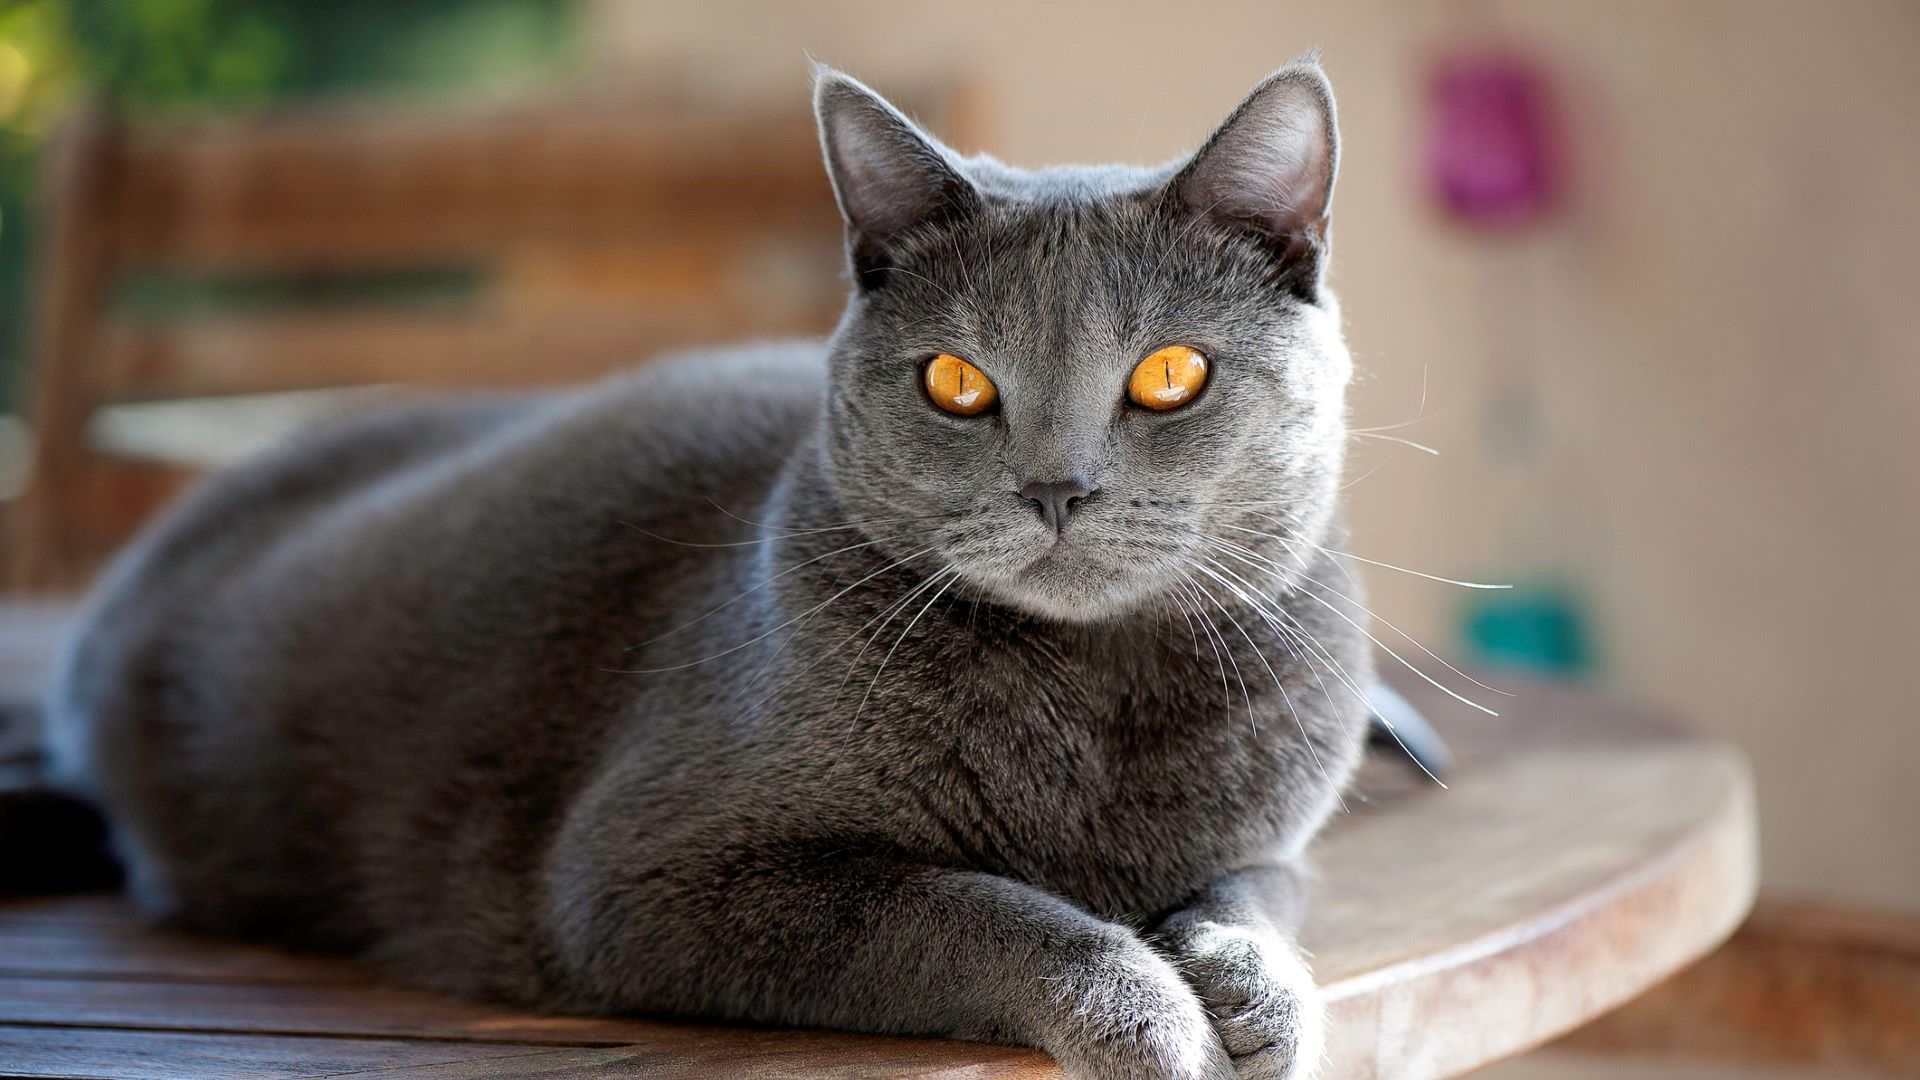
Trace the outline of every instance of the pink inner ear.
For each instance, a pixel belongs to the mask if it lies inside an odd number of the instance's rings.
[[[864,227],[887,231],[905,226],[933,200],[922,170],[907,142],[911,135],[892,127],[891,119],[876,107],[863,102],[844,106],[840,114],[832,119],[836,175],[849,212]]]
[[[967,184],[952,168],[942,147],[871,91],[844,77],[823,83],[816,105],[827,147],[827,165],[850,225],[862,235],[878,238],[913,225],[955,203],[955,194]]]
[[[1233,220],[1255,223],[1278,238],[1311,231],[1327,214],[1335,150],[1326,107],[1317,89],[1293,76],[1262,86],[1201,151],[1181,189],[1188,204]]]
[[[1269,216],[1276,232],[1287,233],[1297,232],[1324,217],[1327,208],[1329,157],[1331,150],[1315,127],[1288,127],[1272,134],[1278,144],[1269,156],[1270,172],[1265,180],[1274,197]],[[1318,125],[1318,117],[1298,117],[1305,125]]]

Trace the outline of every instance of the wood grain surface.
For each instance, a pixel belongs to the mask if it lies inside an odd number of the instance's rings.
[[[1839,909],[1820,904],[1773,899],[1762,903],[1732,941],[1709,957],[1612,1014],[1562,1040],[1561,1049],[1574,1053],[1653,1056],[1748,1070],[1768,1066],[1792,1066],[1807,1075],[1920,1076],[1920,917],[1900,912]]]
[[[1754,817],[1746,767],[1735,752],[1681,733],[1648,713],[1584,692],[1510,681],[1499,719],[1466,712],[1418,684],[1401,687],[1450,737],[1459,762],[1444,791],[1386,759],[1368,762],[1343,814],[1315,847],[1319,882],[1305,935],[1332,1012],[1330,1080],[1425,1080],[1458,1075],[1561,1035],[1652,986],[1723,941],[1749,910],[1755,881]],[[651,1019],[542,1016],[400,988],[356,962],[168,933],[142,926],[116,897],[86,896],[0,902],[0,1075],[116,1078],[383,1075],[438,1077],[1038,1077],[1059,1075],[1047,1056],[1032,1050],[952,1042],[712,1026]],[[0,610],[0,692],[26,685],[59,613],[53,609]]]

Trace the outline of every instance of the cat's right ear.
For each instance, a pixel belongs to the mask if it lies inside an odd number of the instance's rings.
[[[902,233],[923,224],[973,210],[980,200],[976,189],[960,174],[949,151],[872,90],[844,73],[816,64],[815,109],[827,171],[847,228],[848,247],[857,285],[864,291],[882,286],[892,262],[890,246]]]
[[[1340,152],[1332,89],[1316,58],[1310,54],[1279,70],[1258,85],[1175,177],[1171,188],[1188,211],[1204,215],[1255,238],[1272,253],[1288,287],[1310,302],[1317,301],[1326,265],[1331,203]]]

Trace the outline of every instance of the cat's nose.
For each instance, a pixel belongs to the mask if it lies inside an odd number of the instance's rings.
[[[1082,475],[1062,480],[1029,482],[1019,489],[1018,495],[1034,507],[1048,527],[1058,535],[1062,532],[1075,505],[1095,493],[1097,489],[1091,481]]]

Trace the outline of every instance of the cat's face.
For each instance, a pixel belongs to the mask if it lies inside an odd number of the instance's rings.
[[[1343,393],[1351,371],[1334,305],[1321,282],[1335,154],[1331,102],[1317,68],[1300,64],[1263,83],[1194,159],[1157,169],[1014,170],[984,158],[960,162],[844,75],[823,74],[819,102],[830,170],[847,217],[857,292],[833,344],[828,411],[829,474],[847,515],[925,575],[942,571],[1006,603],[1045,617],[1090,621],[1198,589],[1221,597],[1267,568],[1301,564],[1333,511],[1345,438]]]

